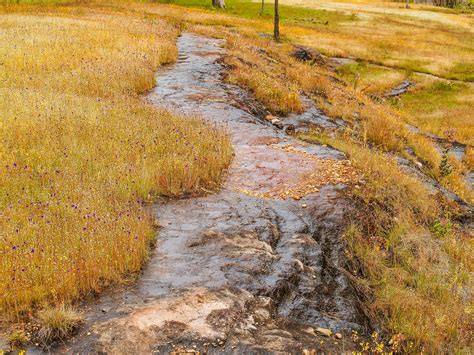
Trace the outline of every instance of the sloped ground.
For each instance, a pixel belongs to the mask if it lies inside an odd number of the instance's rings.
[[[37,304],[66,302],[91,291],[98,291],[109,282],[120,282],[124,275],[139,271],[148,255],[150,241],[156,236],[146,204],[158,195],[173,196],[199,192],[218,186],[221,174],[231,160],[230,144],[225,134],[204,124],[201,120],[178,117],[144,102],[140,94],[154,87],[154,74],[159,65],[175,61],[177,29],[163,20],[152,22],[137,16],[120,14],[109,9],[99,14],[97,10],[74,7],[0,7],[0,163],[0,312],[3,316],[0,321],[23,320]]]
[[[298,63],[291,58],[292,44],[276,44],[255,31],[270,28],[264,22],[242,21],[234,17],[167,6],[143,5],[140,9],[151,23],[163,18],[181,29],[196,23],[213,26],[193,26],[193,31],[226,37],[225,78],[252,90],[252,94],[272,112],[307,111],[278,119],[249,113],[262,108],[239,88],[224,83],[220,75],[223,67],[215,60],[223,54],[218,41],[186,35],[180,39],[181,54],[177,66],[159,74],[158,87],[149,99],[158,105],[166,104],[181,112],[202,114],[226,128],[232,137],[236,156],[223,190],[216,195],[164,203],[156,206],[157,223],[162,224],[155,253],[137,285],[105,295],[89,308],[86,326],[69,346],[75,350],[139,351],[185,349],[249,353],[253,351],[318,349],[337,351],[352,349],[357,345],[349,341],[348,329],[362,329],[368,321],[359,306],[358,298],[363,296],[373,327],[380,321],[385,339],[375,333],[373,345],[361,341],[364,350],[390,349],[403,343],[404,349],[468,349],[472,341],[472,319],[469,299],[472,295],[472,235],[468,229],[470,204],[464,204],[466,211],[456,212],[456,203],[435,195],[442,189],[430,173],[436,177],[437,163],[428,168],[419,151],[410,150],[413,141],[423,143],[423,134],[409,135],[401,122],[394,124],[383,108],[371,112],[363,109],[374,105],[360,90],[354,90],[317,63]],[[335,149],[301,142],[272,127],[272,123],[293,134],[303,129],[305,140],[334,146],[346,152],[351,162]],[[315,329],[319,325],[342,331],[342,339],[322,337]],[[357,134],[359,128],[365,128],[368,119],[362,116],[370,114],[371,136]],[[321,113],[302,91],[324,108],[332,120]],[[286,28],[285,33],[304,33],[306,28]],[[357,280],[358,292],[350,285],[349,280]],[[409,166],[408,173],[399,169],[400,164]],[[355,185],[353,189],[345,189],[339,184]],[[346,266],[354,276],[349,276],[342,268]],[[184,141],[177,131],[176,142]],[[348,250],[343,250],[342,233]]]
[[[121,353],[188,348],[198,351],[252,353],[260,351],[301,351],[305,349],[342,351],[356,348],[350,339],[351,330],[364,330],[367,320],[359,307],[357,293],[351,286],[343,269],[343,245],[339,237],[351,208],[341,195],[342,183],[354,183],[357,177],[342,154],[332,149],[303,143],[288,136],[248,113],[234,106],[236,95],[243,95],[239,88],[224,83],[221,78],[222,65],[216,61],[223,52],[217,40],[185,34],[178,39],[179,63],[158,76],[157,87],[148,97],[151,102],[191,114],[200,114],[226,129],[232,137],[235,157],[222,191],[214,195],[165,203],[156,207],[156,215],[161,226],[157,247],[140,280],[137,289],[118,294],[113,302],[104,301],[93,309],[108,309],[104,319],[96,319],[96,312],[91,312],[90,327],[74,340],[69,351],[96,350]],[[343,340],[319,335],[315,330],[318,326],[343,334]],[[281,199],[282,193],[296,190],[300,192],[295,198]],[[332,166],[332,175],[318,174],[318,168]]]

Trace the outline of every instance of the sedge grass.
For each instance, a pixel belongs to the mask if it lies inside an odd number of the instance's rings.
[[[330,137],[316,133],[311,133],[302,138],[310,141],[331,145],[347,153],[354,167],[360,171],[365,182],[359,189],[350,192],[359,206],[359,212],[352,217],[352,223],[344,235],[347,243],[346,255],[351,262],[350,268],[362,289],[369,289],[366,305],[369,313],[384,327],[385,335],[381,340],[361,343],[362,350],[373,352],[401,352],[416,353],[422,351],[431,353],[446,352],[461,353],[470,351],[474,340],[472,313],[472,298],[474,253],[469,233],[450,221],[449,214],[421,182],[405,173],[389,155],[372,150],[346,137]]]
[[[207,125],[198,118],[184,118],[148,105],[138,95],[154,86],[154,71],[160,64],[172,62],[176,57],[175,39],[178,33],[175,27],[159,20],[104,10],[70,7],[56,8],[15,7],[4,9],[0,17],[1,40],[0,93],[1,132],[0,159],[1,163],[0,178],[0,311],[6,318],[19,317],[41,302],[61,303],[67,302],[86,292],[99,291],[105,283],[120,281],[124,274],[138,271],[147,257],[149,243],[154,237],[153,221],[145,204],[156,196],[178,196],[216,187],[222,171],[230,160],[230,143],[220,129]]]

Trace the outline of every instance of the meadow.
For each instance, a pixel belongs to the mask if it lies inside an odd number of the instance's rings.
[[[469,91],[456,88],[471,88],[467,82],[446,84],[453,89],[453,96],[444,95],[446,79],[408,71],[403,66],[396,68],[368,63],[360,58],[349,68],[340,67],[336,71],[322,64],[302,63],[292,58],[293,44],[300,43],[292,34],[309,31],[318,32],[318,28],[284,26],[286,39],[279,45],[258,32],[271,32],[271,23],[264,19],[249,19],[245,14],[230,18],[225,12],[236,10],[228,9],[223,11],[195,9],[183,15],[176,6],[159,8],[160,13],[174,21],[184,20],[189,31],[225,38],[228,55],[223,59],[228,68],[226,79],[251,91],[259,101],[275,114],[280,116],[304,110],[298,93],[303,92],[315,100],[323,111],[331,117],[344,119],[351,127],[340,134],[333,135],[315,131],[299,137],[308,141],[333,146],[345,152],[364,177],[365,185],[351,192],[351,196],[359,207],[360,214],[353,216],[352,224],[345,234],[347,245],[347,256],[357,287],[365,301],[367,312],[383,329],[382,334],[374,333],[370,341],[361,341],[361,350],[374,352],[391,349],[391,344],[399,344],[406,352],[468,351],[472,345],[472,297],[466,290],[472,289],[473,255],[471,232],[456,222],[456,208],[439,196],[433,195],[423,183],[400,168],[393,157],[397,155],[422,163],[424,172],[472,202],[472,189],[465,183],[463,174],[467,168],[453,157],[449,158],[455,170],[446,178],[440,173],[441,154],[430,140],[420,133],[413,133],[405,126],[405,122],[415,124],[424,130],[423,119],[430,111],[442,118],[450,110],[457,110],[458,114],[450,120],[429,121],[432,125],[430,130],[443,135],[446,128],[458,127],[456,139],[469,143],[472,119],[469,115],[470,107]],[[396,101],[372,99],[407,78],[417,81],[418,87]],[[159,12],[154,6],[145,6],[140,8],[152,13]],[[453,100],[453,105],[444,105],[449,100]],[[372,45],[369,41],[366,45],[370,51]],[[411,149],[415,155],[406,154]],[[312,47],[320,49],[319,44]]]
[[[0,13],[1,42],[0,93],[1,137],[0,208],[1,242],[0,253],[0,311],[6,319],[20,319],[34,307],[41,308],[48,304],[68,303],[83,294],[101,291],[109,282],[119,282],[128,274],[139,271],[147,257],[150,243],[155,239],[156,227],[148,204],[157,198],[203,193],[218,186],[221,174],[231,158],[230,143],[222,129],[208,125],[198,117],[182,117],[147,104],[140,95],[153,87],[155,71],[159,65],[173,62],[176,58],[175,40],[180,31],[164,21],[105,10],[84,9],[79,7],[52,8],[6,7]]]
[[[472,300],[474,255],[471,231],[465,230],[456,218],[459,212],[450,202],[428,190],[424,184],[397,166],[395,155],[422,164],[422,171],[472,203],[473,189],[465,183],[464,174],[473,167],[472,149],[461,162],[450,156],[453,172],[445,177],[440,170],[442,156],[431,140],[406,128],[405,122],[443,137],[454,128],[454,139],[470,145],[474,134],[472,119],[472,55],[474,48],[472,16],[451,11],[435,11],[431,7],[415,6],[406,16],[399,4],[362,1],[304,2],[305,8],[292,6],[296,2],[284,1],[281,9],[283,42],[275,43],[268,35],[272,31],[271,2],[260,18],[258,2],[228,1],[226,10],[212,10],[206,0],[177,0],[170,4],[113,2],[113,6],[91,4],[75,6],[33,8],[12,5],[1,16],[0,28],[10,32],[12,46],[0,53],[6,65],[0,67],[0,76],[7,84],[0,110],[6,118],[2,123],[2,159],[6,167],[1,174],[2,222],[8,226],[0,267],[0,281],[13,287],[6,288],[3,307],[18,315],[44,300],[57,303],[77,297],[81,293],[100,290],[103,283],[121,280],[124,274],[140,269],[155,231],[145,204],[154,196],[175,196],[216,187],[231,154],[228,140],[221,131],[196,119],[186,119],[146,105],[137,95],[153,86],[153,69],[176,58],[174,42],[181,29],[226,39],[226,80],[249,90],[271,112],[280,116],[304,110],[299,94],[304,91],[329,117],[345,119],[349,129],[335,135],[315,130],[299,138],[316,143],[331,145],[345,152],[367,182],[359,190],[347,191],[359,210],[345,234],[349,267],[369,315],[381,326],[382,334],[374,334],[374,341],[360,344],[363,351],[378,351],[383,346],[401,342],[405,352],[469,352],[473,342]],[[292,58],[293,44],[303,44],[329,56],[353,57],[354,62],[334,70],[323,63],[303,63]],[[417,83],[408,93],[395,100],[380,99],[383,92],[407,78]],[[52,43],[34,56],[25,55],[39,50],[35,43]],[[47,240],[34,246],[31,241]],[[134,250],[132,260],[126,250]],[[12,295],[22,295],[19,303]]]
[[[452,128],[456,130],[455,140],[472,145],[474,130],[470,118],[474,105],[473,95],[474,65],[472,54],[474,50],[474,16],[470,13],[464,14],[423,5],[412,4],[409,10],[399,3],[364,0],[360,1],[305,1],[287,0],[281,2],[283,38],[288,42],[308,46],[328,56],[353,58],[357,63],[348,65],[344,78],[361,91],[380,94],[409,77],[418,84],[413,88],[414,94],[407,98],[403,97],[397,108],[406,114],[406,120],[424,130],[445,137],[445,132]],[[201,9],[205,9],[205,17],[208,23],[250,28],[258,32],[271,33],[273,2],[266,3],[263,15],[259,15],[261,3],[257,1],[239,0],[227,1],[225,10],[214,10],[207,0],[159,0],[160,3],[170,3],[195,8],[195,12],[181,15],[189,19]],[[432,90],[432,86],[439,87],[447,79],[460,80],[447,95],[446,91]],[[222,16],[224,14],[235,15],[233,22]],[[449,56],[445,53],[449,47]],[[245,23],[240,19],[248,19]]]

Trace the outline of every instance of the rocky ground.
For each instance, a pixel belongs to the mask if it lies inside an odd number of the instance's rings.
[[[159,72],[157,88],[147,97],[151,102],[190,115],[197,114],[226,129],[232,138],[235,157],[222,190],[218,194],[165,202],[155,207],[157,220],[160,226],[156,248],[137,284],[123,290],[116,290],[89,306],[86,324],[75,338],[63,347],[54,349],[61,352],[149,353],[154,351],[181,353],[254,353],[336,351],[348,351],[358,347],[351,339],[351,331],[366,332],[367,320],[359,304],[358,295],[344,269],[344,246],[340,237],[352,207],[344,197],[344,189],[349,185],[357,185],[358,177],[342,153],[327,147],[308,144],[293,138],[277,127],[278,123],[256,117],[247,111],[245,103],[250,100],[240,88],[222,82],[223,67],[218,60],[224,53],[219,40],[184,33],[178,40],[180,55],[178,63]],[[306,118],[292,117],[293,124],[307,124],[308,119],[325,120],[324,116],[312,107]]]

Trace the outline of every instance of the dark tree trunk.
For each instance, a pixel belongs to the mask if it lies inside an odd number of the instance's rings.
[[[278,0],[275,0],[275,4],[274,22],[274,38],[276,41],[280,41],[280,37],[279,22],[279,15]]]
[[[225,8],[225,0],[212,0],[212,6],[214,7],[221,8]]]
[[[260,17],[261,15],[262,17],[264,10],[264,0],[262,0],[261,3]]]

